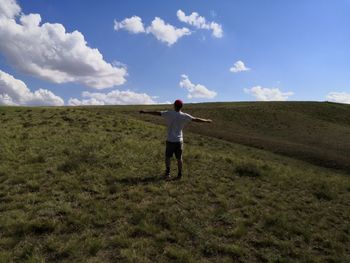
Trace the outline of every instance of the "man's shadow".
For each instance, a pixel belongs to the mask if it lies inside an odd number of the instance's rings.
[[[115,182],[120,184],[132,186],[133,185],[149,184],[153,183],[164,182],[166,181],[164,177],[165,176],[149,176],[145,177],[129,177],[117,179],[116,178]]]

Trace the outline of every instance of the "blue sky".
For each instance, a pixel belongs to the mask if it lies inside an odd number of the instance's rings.
[[[181,98],[188,102],[217,101],[283,100],[329,100],[350,103],[350,0],[290,0],[282,1],[262,0],[236,1],[230,0],[220,1],[190,0],[168,1],[112,1],[54,0],[48,1],[0,0],[0,55],[0,69],[3,75],[0,81],[0,104],[2,93],[3,100],[15,104],[45,104],[45,99],[58,104],[96,104],[160,103]],[[35,27],[40,30],[44,23],[60,23],[67,33],[79,30],[86,42],[86,47],[75,60],[68,55],[81,44],[78,40],[70,45],[47,38],[47,31],[39,33],[33,30],[33,40],[29,32],[22,32],[24,41],[6,28],[1,29],[1,20],[13,19],[20,25],[20,16],[40,13],[41,23]],[[184,35],[171,44],[157,39],[157,33],[146,32],[156,16],[175,29],[187,28],[190,34]],[[206,19],[202,27],[208,27],[212,21],[221,27],[223,36],[215,37],[211,28],[200,28],[180,20],[177,15],[178,10],[182,10],[188,20],[193,11]],[[135,34],[124,28],[114,29],[114,21],[120,22],[134,16],[141,18],[145,32]],[[98,61],[101,65],[97,73],[91,74],[95,59],[85,59],[84,51],[89,52],[95,48],[104,57]],[[229,71],[237,61],[241,61],[247,70],[236,72]],[[50,54],[57,57],[57,61],[35,57],[52,49]],[[20,6],[20,13],[15,11],[1,18],[1,12],[5,12],[15,5]],[[24,82],[28,91],[18,91],[19,80]],[[15,48],[17,41],[25,42],[28,49]],[[53,69],[57,74],[45,76],[45,68]],[[38,64],[38,70],[29,69],[33,62]],[[125,75],[118,73],[116,69],[125,69]],[[112,77],[113,73],[120,74],[119,79]],[[33,93],[39,89],[46,90],[38,94]],[[66,77],[58,78],[61,70]],[[95,75],[98,83],[91,84]],[[37,34],[45,39],[41,43]],[[27,97],[22,99],[24,92]]]

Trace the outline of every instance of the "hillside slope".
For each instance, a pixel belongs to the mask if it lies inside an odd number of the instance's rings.
[[[350,173],[350,105],[331,103],[307,102],[245,102],[243,103],[211,103],[186,105],[184,110],[194,115],[213,119],[214,123],[209,126],[197,124],[192,124],[188,130],[197,133],[267,150],[276,153],[285,155],[325,167],[339,169]],[[124,112],[152,122],[163,123],[163,121],[154,117],[138,116],[136,110],[142,107],[120,107]],[[149,106],[154,109],[170,108],[172,106]]]
[[[350,178],[342,174],[264,151],[196,134],[186,133],[184,176],[182,181],[166,181],[162,180],[165,127],[134,119],[122,114],[116,107],[76,108],[12,108],[0,107],[0,256],[1,262],[176,262],[321,262],[348,262],[350,258]]]

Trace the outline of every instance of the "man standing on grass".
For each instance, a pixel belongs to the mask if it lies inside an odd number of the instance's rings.
[[[166,168],[165,175],[166,179],[170,179],[170,164],[171,158],[174,153],[177,160],[178,170],[178,174],[177,179],[181,179],[182,175],[182,169],[183,135],[182,130],[185,125],[191,121],[209,123],[213,121],[209,119],[203,119],[194,117],[188,114],[181,111],[181,109],[183,106],[183,102],[180,100],[176,100],[174,103],[174,110],[164,111],[147,111],[141,110],[140,113],[143,114],[149,114],[158,116],[162,116],[166,119],[168,128],[166,146],[165,160]]]

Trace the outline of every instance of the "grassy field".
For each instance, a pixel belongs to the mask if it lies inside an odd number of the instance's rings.
[[[234,143],[228,136],[234,130],[238,135],[238,126],[247,121],[247,135],[264,133],[272,128],[263,127],[267,122],[252,122],[266,116],[256,109],[260,104],[242,104],[231,105],[242,109],[240,115],[227,104],[193,105],[188,109],[192,113],[215,119],[214,128],[222,127],[222,136],[209,126],[192,125],[185,133],[184,178],[180,181],[166,181],[162,179],[165,132],[164,126],[130,117],[131,111],[140,107],[12,108],[0,106],[0,262],[260,262],[350,262],[350,179],[346,172],[346,163],[339,159],[338,170],[324,168],[302,161]],[[323,146],[329,148],[332,157],[341,155],[348,159],[349,115],[333,114],[318,116],[317,111],[310,113],[306,103],[304,114],[300,105],[300,116],[309,116],[325,126],[315,135]],[[278,138],[281,143],[286,143],[289,137],[282,133],[274,137],[275,128],[266,134],[266,138]],[[339,108],[339,112],[349,112],[349,106],[329,104],[316,104],[322,107]],[[300,147],[308,146],[313,134],[304,141],[296,135],[295,140]],[[243,107],[251,107],[252,113],[244,117]],[[273,106],[283,108],[282,104],[266,105],[266,109]],[[173,161],[172,174],[176,173]],[[156,116],[146,120],[156,121]],[[306,129],[298,132],[308,134]],[[224,120],[231,120],[224,126]]]
[[[266,150],[285,155],[312,163],[319,166],[342,170],[350,174],[350,105],[333,103],[307,102],[245,102],[241,103],[214,103],[186,105],[185,111],[197,116],[202,116],[213,119],[214,123],[209,127],[193,123],[189,129],[193,132]],[[136,116],[135,106],[122,109],[127,113]],[[160,119],[138,116],[145,120],[161,123]],[[150,108],[164,108],[164,106],[152,107]]]

